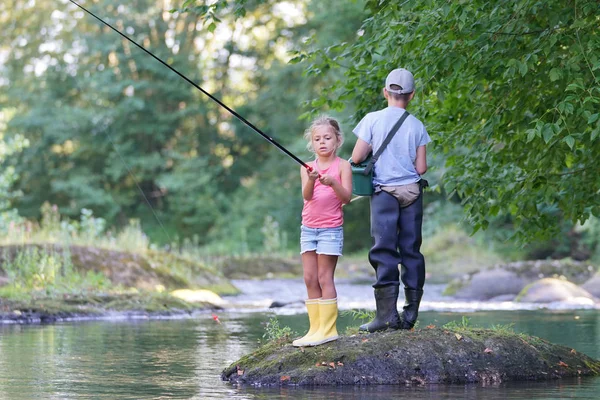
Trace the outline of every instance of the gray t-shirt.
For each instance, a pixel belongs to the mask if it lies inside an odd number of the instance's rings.
[[[418,182],[421,178],[417,172],[414,165],[417,147],[427,145],[431,140],[422,122],[412,115],[409,115],[379,158],[374,167],[374,184],[384,186],[399,186]],[[356,136],[372,146],[375,154],[389,132],[406,110],[402,108],[390,106],[381,110],[369,113],[360,121],[353,131]]]

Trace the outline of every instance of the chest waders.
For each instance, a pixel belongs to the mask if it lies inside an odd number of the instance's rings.
[[[360,331],[372,332],[390,329],[412,329],[417,320],[419,307],[423,292],[423,286],[425,282],[425,262],[420,250],[422,239],[423,200],[422,195],[426,180],[420,183],[420,193],[417,199],[411,204],[405,207],[401,206],[398,199],[386,191],[377,188],[371,198],[371,233],[374,243],[369,253],[369,261],[376,273],[377,282],[373,285],[376,304],[376,316],[374,320],[359,327]],[[405,302],[401,316],[397,310],[400,281],[404,284]],[[397,266],[401,265],[402,274]]]

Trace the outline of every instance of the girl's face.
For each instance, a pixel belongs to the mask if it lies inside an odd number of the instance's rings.
[[[312,146],[318,156],[329,156],[335,153],[337,149],[338,145],[338,139],[332,127],[326,126],[317,126],[313,132],[312,137]]]

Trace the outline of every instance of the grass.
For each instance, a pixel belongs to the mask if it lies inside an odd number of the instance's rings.
[[[50,313],[78,311],[85,313],[90,310],[106,307],[113,309],[138,309],[161,312],[170,307],[179,309],[202,308],[201,304],[192,306],[161,291],[158,287],[173,289],[182,287],[201,288],[211,290],[221,294],[235,294],[239,291],[217,270],[197,261],[197,255],[190,252],[174,252],[160,251],[150,244],[138,221],[130,221],[129,225],[119,232],[105,231],[105,222],[100,218],[95,218],[90,210],[83,210],[79,221],[63,219],[56,207],[45,204],[42,208],[43,217],[40,224],[22,220],[9,223],[0,239],[0,245],[4,246],[0,253],[0,275],[6,275],[7,283],[0,288],[0,295],[5,309],[32,308],[40,307]],[[153,289],[140,290],[122,286],[118,280],[112,281],[108,277],[119,276],[117,269],[128,268],[130,278],[135,274],[152,276],[164,284]],[[136,264],[127,268],[130,263]]]
[[[281,326],[279,321],[277,317],[273,316],[265,325],[265,332],[262,337],[269,342],[273,342],[280,343],[289,341],[295,334],[290,327],[286,326]]]
[[[56,295],[66,293],[84,293],[90,291],[99,291],[109,289],[113,286],[108,278],[102,274],[93,271],[79,272],[74,269],[68,247],[64,247],[62,251],[56,251],[50,247],[28,247],[16,252],[13,258],[6,250],[2,254],[2,267],[10,282],[3,296],[21,297],[23,293],[44,291],[48,295]]]

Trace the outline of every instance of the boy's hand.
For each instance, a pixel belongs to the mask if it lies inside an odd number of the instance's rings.
[[[334,184],[335,180],[331,175],[326,174],[319,177],[319,179],[320,183],[327,186],[331,186]]]
[[[317,178],[319,178],[319,173],[314,169],[310,170],[307,170],[307,172],[309,180],[313,182],[316,181]]]

